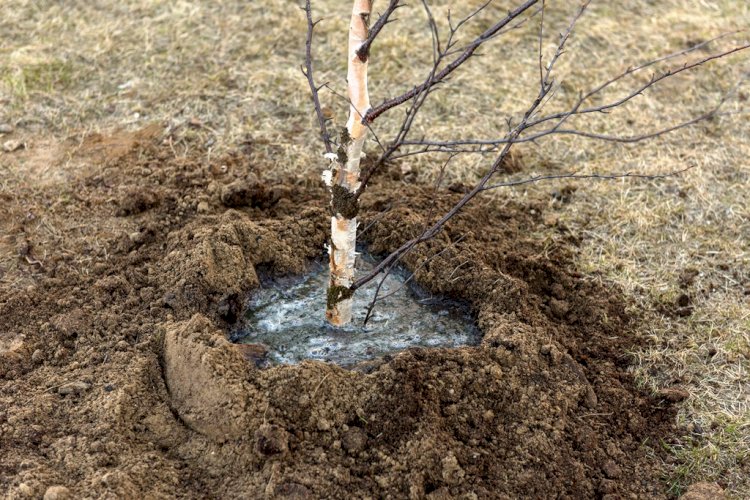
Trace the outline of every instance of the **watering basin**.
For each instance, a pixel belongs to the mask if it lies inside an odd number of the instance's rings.
[[[353,322],[345,327],[332,327],[325,319],[326,290],[328,283],[328,267],[316,262],[308,274],[302,277],[274,279],[253,292],[241,321],[231,337],[237,343],[263,344],[267,349],[266,364],[294,364],[306,359],[318,360],[348,366],[364,361],[398,352],[411,347],[454,347],[479,344],[480,334],[467,307],[455,301],[432,296],[408,280],[409,274],[402,270],[395,270],[388,275],[380,288],[379,297],[387,297],[375,305],[367,324],[363,324],[367,310],[383,273],[355,293],[353,303]],[[357,261],[358,274],[362,275],[372,270],[376,263],[375,259],[361,254]]]

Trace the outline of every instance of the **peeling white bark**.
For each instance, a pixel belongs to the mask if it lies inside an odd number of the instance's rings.
[[[361,122],[370,107],[367,78],[368,62],[359,58],[357,51],[368,37],[371,8],[371,0],[354,0],[350,26],[348,53],[348,70],[347,74],[348,94],[351,103],[349,116],[346,127],[349,142],[344,145],[346,161],[342,163],[342,158],[338,155],[334,162],[334,171],[329,175],[324,174],[324,182],[328,180],[351,194],[360,188],[360,161],[363,155],[363,147],[368,128]],[[334,213],[331,224],[332,230],[330,255],[330,281],[326,317],[331,324],[341,326],[351,322],[351,298],[338,297],[336,292],[350,287],[354,280],[357,217],[346,218],[346,214]],[[336,196],[336,192],[332,190],[332,196]]]
[[[342,217],[334,216],[331,219],[332,245],[330,252],[331,280],[330,286],[348,287],[353,283],[356,257],[356,236],[357,222],[356,218],[347,219]],[[327,312],[327,318],[333,325],[342,326],[350,322],[352,314],[352,298],[346,298],[336,302]]]

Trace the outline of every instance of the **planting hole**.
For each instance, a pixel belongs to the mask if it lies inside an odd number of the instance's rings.
[[[235,343],[261,344],[268,349],[267,364],[294,364],[306,359],[325,361],[344,366],[352,366],[359,362],[398,352],[411,347],[454,347],[479,344],[480,332],[475,325],[467,307],[455,301],[432,296],[410,282],[406,283],[408,275],[402,271],[394,271],[387,278],[380,290],[379,297],[389,296],[377,303],[367,324],[363,326],[365,315],[382,275],[355,292],[353,305],[354,317],[352,323],[344,328],[334,328],[327,323],[323,314],[328,282],[328,268],[316,263],[313,270],[303,277],[275,279],[253,293],[238,328],[231,337]],[[358,273],[364,274],[372,269],[376,262],[365,254],[358,258]]]

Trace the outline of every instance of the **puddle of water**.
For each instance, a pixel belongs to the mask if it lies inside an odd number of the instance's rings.
[[[231,337],[234,342],[263,344],[269,348],[268,358],[269,364],[294,364],[306,359],[320,360],[346,366],[403,350],[410,347],[454,347],[479,344],[481,334],[466,307],[453,301],[431,297],[409,283],[405,285],[406,275],[402,272],[392,272],[381,288],[379,296],[392,295],[377,304],[366,326],[362,326],[368,305],[382,276],[372,281],[355,294],[353,307],[354,317],[353,323],[343,328],[332,328],[325,319],[325,308],[328,268],[316,263],[314,269],[303,277],[276,280],[255,291],[238,328]],[[358,259],[358,274],[364,274],[373,268],[375,260],[361,254]]]

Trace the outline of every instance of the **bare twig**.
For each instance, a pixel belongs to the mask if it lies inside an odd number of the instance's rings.
[[[415,268],[405,280],[395,289],[384,295],[378,295],[381,287],[385,280],[385,277],[380,281],[373,298],[368,305],[366,315],[362,325],[366,325],[370,318],[376,304],[396,294],[411,282],[419,271],[435,259],[453,248],[465,238],[465,235],[461,235],[457,240],[431,256],[427,258]],[[391,269],[396,265],[394,264]]]
[[[369,34],[367,39],[357,51],[357,56],[364,61],[369,57],[369,52],[374,41],[380,33],[384,26],[393,21],[388,19],[394,11],[403,6],[400,2],[400,0],[391,0],[385,11],[370,29]]]
[[[550,135],[572,135],[609,142],[630,143],[640,142],[659,137],[680,129],[692,126],[696,124],[716,117],[734,115],[738,112],[718,112],[724,101],[717,106],[705,113],[684,122],[643,134],[624,136],[602,134],[572,129],[548,129],[512,140],[508,138],[485,140],[430,141],[412,141],[407,145],[421,145],[426,147],[418,150],[406,152],[392,157],[393,160],[426,153],[446,153],[450,154],[465,153],[479,153],[483,154],[496,152],[498,146],[510,143],[517,144],[536,141]],[[465,146],[479,146],[474,149],[460,149]]]
[[[579,174],[574,172],[559,174],[540,175],[520,180],[510,181],[484,186],[481,191],[486,191],[504,187],[512,187],[549,180],[572,179],[587,179],[610,180],[629,178],[633,178],[653,180],[677,176],[692,169],[696,166],[689,166],[679,170],[657,174],[642,174],[629,172],[610,174],[599,174],[595,173],[587,174]]]
[[[429,226],[429,222],[432,218],[434,211],[438,192],[446,169],[453,158],[451,155],[442,166],[434,187],[434,194],[428,215],[422,231],[423,236],[428,230]],[[372,311],[378,299],[379,294],[382,287],[388,277],[398,264],[402,256],[398,256],[388,267],[383,277],[378,284],[376,288],[375,293],[368,307],[365,319],[363,324],[367,323],[370,317]],[[408,251],[404,253],[404,255],[409,252]]]
[[[393,158],[394,154],[400,149],[406,140],[417,116],[430,94],[436,90],[438,84],[443,83],[437,79],[444,72],[439,70],[445,59],[454,53],[457,33],[464,25],[487,7],[493,0],[489,0],[460,20],[454,25],[449,11],[448,18],[450,29],[443,49],[438,28],[431,9],[427,0],[421,0],[427,18],[432,39],[433,51],[433,64],[425,81],[421,86],[414,88],[414,95],[410,98],[411,102],[396,136],[383,151],[380,157],[363,173],[361,185],[356,194],[358,199],[366,189],[370,178],[378,171],[380,167]],[[493,29],[503,23],[499,23],[485,32],[487,38],[483,40],[481,36],[473,41],[468,47],[461,50],[462,54],[455,62],[460,59],[462,63],[469,59],[480,45],[502,33],[502,29]],[[517,14],[509,13],[509,21],[519,16],[523,12],[519,10]],[[511,28],[519,26],[527,20],[522,18],[521,22],[514,24]],[[368,120],[363,120],[367,125],[372,123]],[[446,78],[447,74],[443,74],[442,81]],[[481,43],[476,41],[481,39]]]
[[[543,60],[543,48],[544,26],[544,14],[546,5],[545,0],[542,0],[541,15],[539,27],[538,44],[538,55],[539,77],[540,87],[543,87],[544,83]]]
[[[630,68],[580,97],[577,103],[568,111],[548,115],[529,122],[527,129],[542,123],[553,120],[559,120],[559,125],[571,116],[604,112],[623,105],[637,96],[642,94],[645,90],[666,79],[681,73],[698,67],[711,61],[728,56],[743,50],[750,48],[750,42],[725,51],[720,52],[690,63],[686,63],[679,67],[668,70],[658,75],[654,75],[644,84],[622,97],[606,104],[580,109],[581,105],[592,96],[597,94],[617,81],[651,64],[643,65],[636,68]]]
[[[638,66],[628,68],[624,72],[602,84],[580,97],[574,106],[567,111],[530,121],[524,129],[526,131],[548,121],[556,119],[559,121],[549,128],[511,140],[509,136],[496,139],[463,139],[439,141],[427,140],[404,140],[402,146],[421,146],[421,148],[393,156],[392,160],[418,154],[439,152],[452,154],[459,152],[487,153],[502,145],[512,142],[517,143],[532,142],[550,135],[575,135],[603,141],[626,143],[634,143],[654,138],[728,113],[719,113],[722,107],[736,90],[738,86],[749,75],[744,75],[739,82],[723,96],[714,108],[694,118],[647,133],[628,136],[608,135],[572,129],[561,128],[561,125],[571,117],[596,111],[605,112],[621,105],[668,77],[699,66],[707,62],[750,48],[750,44],[742,45],[666,71],[657,77],[652,77],[648,82],[626,96],[610,103],[592,108],[578,109],[585,100],[602,91],[610,84],[627,75],[661,61],[667,60],[694,50],[700,46],[705,46],[705,42],[689,49],[658,58]],[[465,148],[470,145],[476,148]]]
[[[428,0],[422,0],[423,9],[424,9],[427,16],[429,26],[430,30],[433,48],[433,64],[437,64],[440,56],[442,52],[440,44],[440,39],[438,27],[431,9],[427,1]]]
[[[450,219],[460,212],[465,205],[481,192],[503,163],[509,154],[512,143],[525,128],[530,118],[553,87],[550,80],[553,69],[563,52],[566,44],[576,24],[587,8],[590,0],[582,5],[571,21],[566,31],[561,35],[556,52],[551,59],[543,76],[541,89],[537,97],[527,110],[521,122],[510,133],[510,142],[506,144],[503,150],[479,182],[445,214],[427,230],[423,232],[421,236],[411,239],[389,255],[367,275],[357,280],[350,286],[350,290],[354,291],[377,276],[383,270],[391,266],[417,245],[434,237]]]
[[[306,13],[307,23],[306,50],[305,65],[302,69],[302,73],[306,76],[311,92],[320,130],[321,140],[323,141],[326,153],[332,153],[333,149],[331,140],[327,130],[326,120],[321,107],[319,96],[319,92],[322,87],[318,87],[315,83],[312,62],[312,44],[314,28],[319,21],[313,21],[312,15],[311,0],[307,0],[304,9]]]
[[[475,51],[502,29],[538,2],[540,0],[528,0],[516,9],[510,11],[507,16],[488,29],[467,46],[463,52],[454,60],[438,73],[433,76],[428,76],[422,84],[415,87],[411,90],[399,96],[387,100],[377,106],[370,109],[363,120],[371,123],[386,111],[403,103],[421,94],[425,89],[443,81],[454,71],[470,58],[474,55]]]

